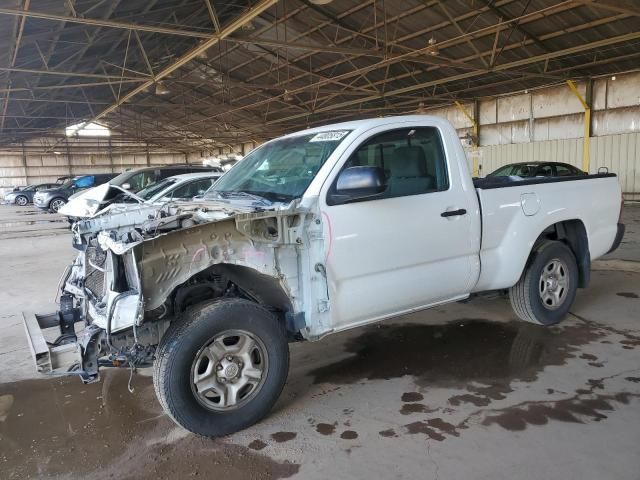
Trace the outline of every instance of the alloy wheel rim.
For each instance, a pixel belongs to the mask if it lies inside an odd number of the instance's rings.
[[[570,282],[567,265],[561,259],[555,258],[548,262],[542,270],[538,286],[539,293],[543,306],[550,310],[555,310],[562,306],[567,296]]]
[[[268,360],[266,347],[259,338],[244,330],[227,330],[217,335],[207,342],[196,355],[191,367],[190,382],[193,394],[199,403],[209,410],[218,412],[238,409],[253,399],[258,393],[264,384],[268,371]]]
[[[60,200],[57,200],[52,203],[52,209],[57,212],[64,204],[64,202]]]

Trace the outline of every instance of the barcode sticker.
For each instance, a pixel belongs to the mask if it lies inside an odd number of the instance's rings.
[[[308,141],[310,142],[317,142],[336,141],[341,139],[350,132],[348,131],[331,131],[327,132],[323,132],[317,134]]]

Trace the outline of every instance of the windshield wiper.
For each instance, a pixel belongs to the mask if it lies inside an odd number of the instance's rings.
[[[232,197],[241,198],[250,198],[259,202],[270,205],[270,204],[274,203],[268,199],[264,197],[250,192],[244,191],[219,191],[215,193],[217,193],[220,197],[225,198],[234,198]]]

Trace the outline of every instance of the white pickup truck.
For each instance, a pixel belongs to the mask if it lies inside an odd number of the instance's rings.
[[[247,427],[268,414],[286,382],[289,364],[288,342],[317,340],[329,334],[468,297],[476,292],[508,290],[515,314],[523,320],[546,325],[558,323],[569,311],[577,289],[588,286],[591,261],[618,247],[625,229],[619,222],[622,191],[614,174],[516,180],[504,178],[472,180],[464,151],[454,128],[442,119],[420,115],[355,121],[310,129],[267,142],[232,168],[201,201],[120,210],[107,208],[73,225],[74,246],[81,251],[63,278],[59,311],[49,315],[25,314],[25,325],[38,369],[44,373],[76,373],[86,382],[97,380],[99,367],[136,367],[153,365],[156,391],[164,410],[181,426],[203,436],[220,436]],[[48,329],[60,330],[60,337],[50,344],[45,341]]]

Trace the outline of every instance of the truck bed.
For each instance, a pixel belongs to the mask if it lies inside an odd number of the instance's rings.
[[[507,288],[516,283],[524,269],[529,253],[539,234],[549,227],[560,222],[581,222],[586,231],[591,261],[608,252],[616,239],[618,216],[620,210],[621,190],[615,174],[592,175],[561,177],[540,177],[517,180],[507,177],[484,178],[474,180],[481,210],[482,226],[480,257],[482,267],[480,278],[474,291],[483,291]]]

